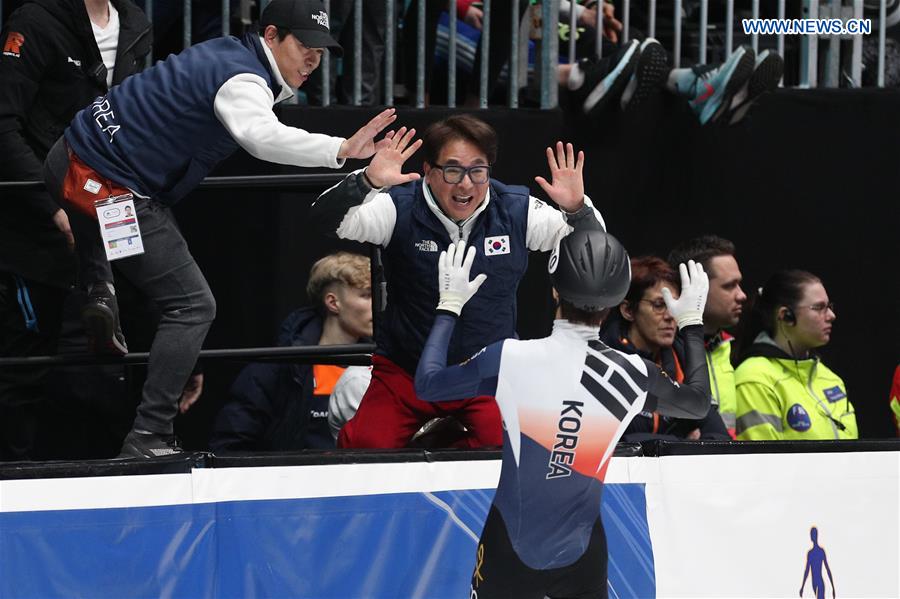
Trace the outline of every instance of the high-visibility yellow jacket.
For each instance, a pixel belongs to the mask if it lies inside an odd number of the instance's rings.
[[[735,371],[731,361],[731,348],[733,337],[722,331],[714,337],[706,341],[706,357],[709,374],[711,391],[713,402],[717,404],[720,414],[728,432],[734,437],[736,422],[736,404]]]
[[[847,396],[846,387],[841,378],[823,364],[817,357],[795,360],[775,345],[769,336],[763,333],[757,339],[735,372],[736,382],[736,431],[738,440],[799,440],[858,439],[858,432],[854,409]]]

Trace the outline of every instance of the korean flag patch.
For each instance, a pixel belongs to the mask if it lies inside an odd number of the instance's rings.
[[[487,237],[485,240],[484,252],[486,256],[491,256],[495,255],[508,254],[510,253],[509,239],[509,235],[503,235],[501,236]]]

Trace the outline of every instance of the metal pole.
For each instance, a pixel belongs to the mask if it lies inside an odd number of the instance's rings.
[[[808,35],[801,38],[801,54],[800,67],[801,71],[800,82],[800,87],[812,88],[817,87],[818,43],[818,36],[812,35]],[[807,12],[806,18],[813,19],[818,19],[818,0],[804,0],[804,6]]]
[[[861,80],[862,66],[862,35],[854,35],[852,43],[851,70],[851,77],[854,87],[859,88],[862,84]],[[855,19],[861,19],[863,16],[863,0],[854,0],[853,7],[853,15]]]
[[[145,6],[146,14],[148,20],[153,21],[153,0],[146,0]],[[153,60],[152,51],[147,54],[145,61],[145,68],[149,68],[153,65]]]
[[[777,50],[780,56],[784,57],[784,45],[785,47],[784,33],[779,33],[777,36]],[[778,11],[777,18],[783,20],[785,17],[785,0],[778,0],[778,5],[777,9]],[[783,83],[783,76],[782,81]]]
[[[213,189],[248,188],[255,189],[272,188],[319,193],[323,190],[342,181],[348,173],[325,173],[317,174],[274,175],[207,177],[197,185],[197,189],[207,190]],[[0,181],[0,190],[12,189],[17,190],[42,190],[46,188],[44,181]]]
[[[222,22],[222,36],[225,37],[230,35],[230,20],[231,16],[230,9],[230,0],[221,0]]]
[[[540,66],[541,78],[541,109],[547,109],[554,108],[557,103],[556,57],[558,49],[558,22],[559,0],[552,0],[542,2],[541,62]]]
[[[699,64],[707,64],[707,41],[708,19],[708,0],[701,0],[700,7],[700,27],[699,52],[699,56],[698,58]]]
[[[363,4],[362,0],[355,0],[354,5],[354,43],[353,54],[354,58],[353,81],[353,105],[358,106],[362,104],[361,92],[362,78],[362,46]]]
[[[656,21],[656,0],[649,0],[648,15],[648,36],[652,38],[656,37],[655,33]]]
[[[416,41],[416,108],[424,108],[425,104],[425,19],[426,4],[425,0],[414,0],[418,2]]]
[[[674,68],[679,68],[680,66],[682,46],[682,40],[681,35],[682,31],[682,0],[675,0],[674,5],[674,24],[673,39],[674,53],[673,62]]]
[[[840,83],[841,59],[840,54],[841,36],[832,34],[829,40],[825,63],[825,87],[840,88]],[[842,18],[842,0],[831,0],[829,7],[828,5],[829,18]]]
[[[191,46],[192,32],[191,33],[192,10],[192,4],[190,0],[184,0],[183,5],[183,48],[187,48]]]
[[[725,20],[726,36],[726,59],[731,56],[733,49],[733,32],[734,10],[734,0],[727,0],[726,5],[726,16]]]
[[[322,58],[320,68],[322,84],[321,89],[321,94],[322,106],[329,106],[331,102],[330,92],[332,63],[330,51],[326,51]],[[329,18],[329,24],[331,15],[330,6],[330,0],[324,0],[324,8]]]
[[[521,24],[521,19],[519,13],[519,0],[512,0],[511,13],[511,33],[510,58],[508,67],[509,97],[509,108],[518,108],[519,70],[519,36]],[[457,0],[452,0],[454,6]]]
[[[600,0],[597,5],[597,11],[598,9],[595,36],[596,34],[595,45],[596,49],[595,53],[598,59],[602,58],[603,53],[602,50],[603,32],[604,14],[602,8],[603,4],[603,0]]]
[[[630,15],[630,0],[625,0],[623,6],[623,11],[622,15],[623,19],[623,33],[622,44],[626,44],[629,39]]]
[[[877,83],[878,87],[884,87],[885,79],[885,66],[886,44],[886,0],[881,0],[879,7],[879,25],[878,64]]]
[[[484,15],[482,23],[481,50],[480,78],[479,87],[479,107],[483,109],[488,108],[488,89],[489,67],[489,59],[491,8],[491,0],[483,0],[483,7]]]
[[[752,0],[752,17],[754,20],[759,18],[759,0]],[[758,54],[758,32],[753,32],[751,39],[751,45],[754,52]]]
[[[576,52],[576,38],[577,30],[576,7],[578,6],[574,0],[570,2],[569,25],[568,61],[570,65],[574,64]],[[602,1],[597,5],[598,9],[598,20],[603,11],[599,9],[602,7]]]
[[[394,39],[396,22],[395,15],[394,0],[386,0],[386,6],[385,48],[385,74],[384,78],[385,98],[385,105],[390,106],[394,105],[393,85],[394,87]]]
[[[317,363],[349,363],[365,365],[371,362],[370,354],[376,350],[375,344],[343,344],[339,345],[257,347],[202,350],[199,354],[198,359],[206,359],[308,363],[313,360]],[[147,364],[150,352],[131,352],[124,356],[99,356],[92,353],[0,358],[0,368],[28,366],[58,366],[116,364],[128,365]]]
[[[457,0],[450,0],[449,15],[448,65],[448,107],[452,108],[456,108],[457,80],[456,82],[457,59],[457,39],[458,29]]]

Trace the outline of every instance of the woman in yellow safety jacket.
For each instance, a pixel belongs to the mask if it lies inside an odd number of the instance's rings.
[[[753,344],[742,353],[740,363],[736,370],[737,416],[736,431],[738,440],[810,440],[859,438],[854,408],[849,400],[844,382],[811,351],[828,343],[836,316],[834,308],[820,279],[811,273],[798,270],[786,270],[775,273],[760,291],[751,314],[749,334],[744,339],[753,339]]]

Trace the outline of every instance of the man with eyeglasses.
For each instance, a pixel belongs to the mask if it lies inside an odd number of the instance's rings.
[[[584,193],[582,171],[585,157],[569,144],[546,149],[552,181],[537,176],[535,180],[562,210],[558,211],[531,195],[526,187],[507,185],[489,177],[497,152],[497,134],[489,125],[470,115],[454,115],[429,126],[421,140],[414,141],[415,131],[402,128],[378,143],[377,151],[368,167],[348,175],[341,183],[323,193],[311,209],[310,216],[320,230],[343,239],[374,243],[382,248],[388,295],[386,310],[376,324],[375,336],[378,349],[374,357],[372,381],[356,415],[341,429],[338,447],[398,448],[406,446],[415,432],[430,419],[453,415],[465,426],[467,435],[458,443],[465,448],[502,445],[500,414],[492,397],[481,396],[432,405],[416,397],[413,378],[431,325],[441,283],[435,276],[439,254],[461,239],[477,250],[472,272],[487,274],[487,282],[462,312],[449,346],[448,363],[460,363],[493,342],[516,336],[516,290],[527,268],[529,251],[549,251],[573,229],[606,228],[601,217]],[[424,175],[402,172],[403,163],[421,146],[424,154]]]

